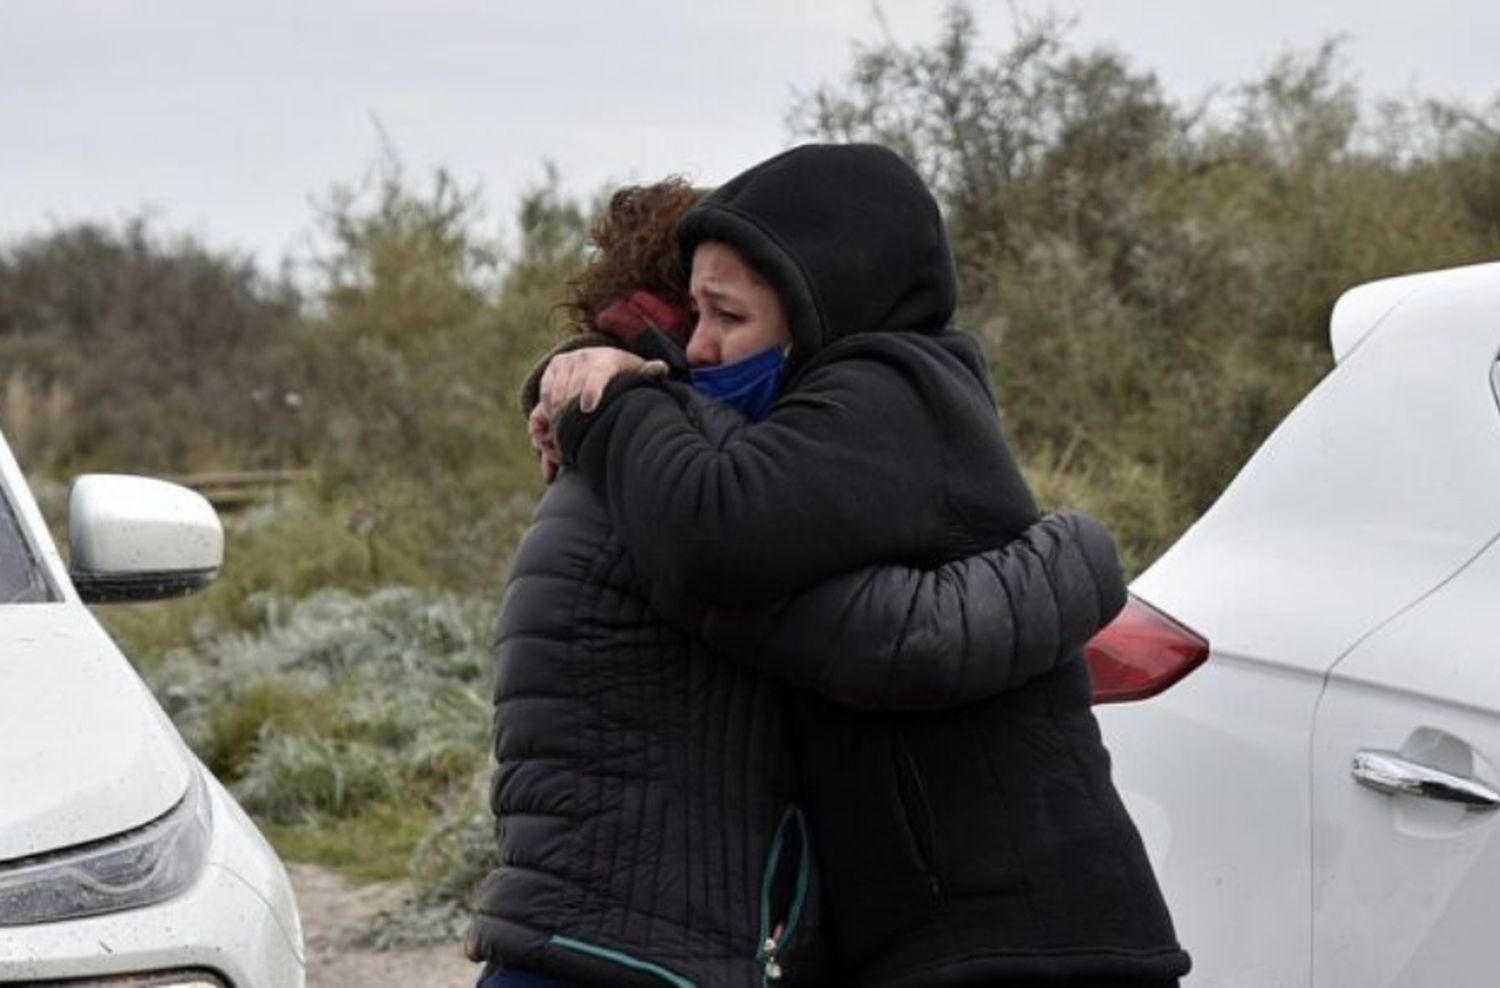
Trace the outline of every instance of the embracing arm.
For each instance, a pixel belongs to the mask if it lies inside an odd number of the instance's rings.
[[[708,609],[696,632],[708,645],[796,686],[812,689],[839,703],[865,709],[926,710],[956,707],[1014,688],[1075,657],[1080,647],[1116,615],[1125,602],[1126,589],[1113,542],[1101,523],[1079,512],[1051,513],[1003,547],[926,570],[883,563],[827,581],[775,605],[747,610]]]
[[[978,549],[950,497],[956,429],[973,429],[973,446],[991,457],[1006,455],[987,393],[962,391],[943,380],[942,395],[924,394],[908,367],[875,351],[828,362],[806,372],[763,422],[733,430],[710,429],[681,396],[632,374],[612,380],[596,413],[563,412],[555,428],[564,459],[580,470],[608,506],[615,527],[645,574],[705,603],[732,606],[765,604],[870,563],[896,561],[928,566]],[[1017,471],[1011,485],[994,484],[994,508],[1015,518],[1014,533],[1036,519],[1035,509]]]
[[[570,420],[588,426],[561,441],[606,502],[635,559],[654,584],[657,609],[674,624],[730,656],[847,705],[889,709],[931,709],[968,703],[1019,685],[1067,660],[1123,604],[1124,588],[1112,541],[1101,525],[1080,514],[1051,515],[989,552],[945,552],[942,565],[892,562],[931,554],[937,531],[961,521],[946,513],[939,437],[920,430],[955,426],[922,405],[914,388],[898,379],[900,370],[863,359],[806,382],[776,409],[771,423],[750,427],[735,413],[687,388],[663,387],[628,375],[611,383],[599,414]],[[1017,475],[1018,490],[1000,481],[992,491],[1016,516],[1035,519],[1034,508]],[[959,412],[992,422],[993,408],[959,406]]]

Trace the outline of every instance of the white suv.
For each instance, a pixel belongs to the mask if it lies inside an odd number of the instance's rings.
[[[72,573],[65,568],[10,451],[0,437],[0,982],[67,986],[215,986],[219,988],[298,988],[304,980],[301,928],[292,892],[281,862],[239,807],[189,751],[142,681],[87,610],[85,602],[157,599],[189,593],[211,582],[222,560],[223,532],[211,506],[191,490],[145,478],[95,475],[79,479],[69,498]]]
[[[1195,956],[1191,986],[1307,988],[1476,988],[1500,983],[1493,947],[1500,894],[1500,446],[1500,263],[1378,281],[1347,292],[1332,312],[1331,340],[1336,366],[1271,435],[1208,512],[1131,587],[1135,594],[1208,638],[1208,660],[1155,699],[1100,710],[1117,780],[1152,855],[1183,944]],[[1164,656],[1183,637],[1162,634]]]

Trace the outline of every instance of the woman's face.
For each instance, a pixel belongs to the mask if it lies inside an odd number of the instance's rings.
[[[733,248],[719,242],[705,241],[697,246],[694,253],[690,281],[690,292],[697,320],[686,350],[687,361],[695,368],[731,363],[773,347],[788,347],[791,343],[791,337],[782,305],[776,293]]]

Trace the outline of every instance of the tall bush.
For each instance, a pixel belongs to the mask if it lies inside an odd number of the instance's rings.
[[[161,236],[140,218],[117,229],[89,223],[27,238],[0,251],[0,386],[4,386],[3,424],[24,463],[34,470],[69,471],[91,468],[161,472],[268,466],[306,454],[306,423],[271,406],[300,387],[299,296],[289,283],[264,277],[247,258],[210,250],[190,238]]]
[[[334,245],[321,266],[324,278],[315,338],[317,411],[325,423],[318,459],[329,495],[351,506],[373,545],[386,546],[386,577],[468,589],[494,589],[505,555],[528,517],[536,473],[514,395],[526,370],[550,339],[551,309],[563,282],[582,262],[584,218],[581,209],[560,195],[553,180],[525,195],[519,209],[521,240],[516,256],[507,257],[497,237],[484,235],[479,197],[439,171],[426,191],[413,186],[397,166],[389,163],[368,189],[336,193],[327,218]]]

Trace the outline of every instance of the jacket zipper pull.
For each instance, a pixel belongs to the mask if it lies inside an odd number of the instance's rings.
[[[764,980],[768,983],[778,982],[784,977],[784,970],[776,958],[776,953],[780,946],[779,939],[785,927],[778,925],[772,935],[765,940],[761,946],[760,954],[764,961]]]

